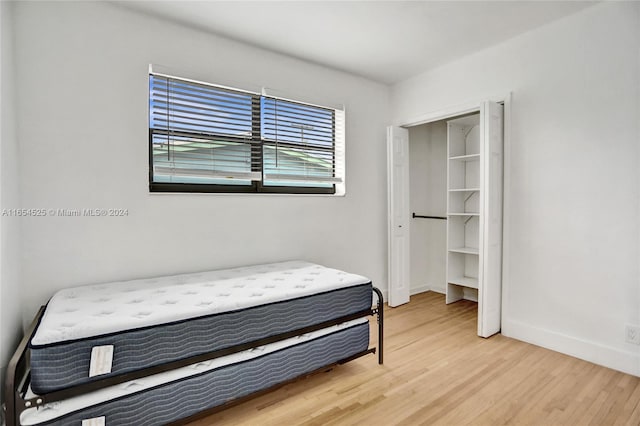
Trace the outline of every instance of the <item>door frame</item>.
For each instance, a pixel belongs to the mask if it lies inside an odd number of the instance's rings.
[[[504,319],[510,317],[509,312],[510,273],[509,269],[510,251],[511,217],[510,213],[511,197],[510,193],[511,181],[510,173],[511,167],[511,107],[512,93],[508,92],[502,95],[490,96],[472,100],[456,105],[451,105],[416,116],[397,120],[391,125],[407,128],[421,125],[479,111],[483,101],[491,101],[503,104],[504,110],[503,149],[503,206],[502,223],[503,227],[502,240],[502,286],[501,309],[501,329],[503,334],[509,334],[509,330],[504,331],[509,322]],[[392,253],[388,253],[387,257],[388,262]]]

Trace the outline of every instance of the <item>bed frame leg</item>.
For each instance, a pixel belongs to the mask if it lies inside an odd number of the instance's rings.
[[[383,363],[383,340],[384,310],[384,305],[383,296],[381,291],[375,287],[373,287],[373,290],[376,294],[378,298],[377,306],[374,312],[377,316],[378,330],[378,362],[381,366]]]

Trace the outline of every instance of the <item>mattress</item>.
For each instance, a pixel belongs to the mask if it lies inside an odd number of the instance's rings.
[[[369,325],[366,317],[242,352],[105,388],[84,395],[26,410],[21,415],[22,426],[41,425],[77,425],[81,424],[122,425],[159,425],[175,421],[311,372],[367,350],[369,342]]]
[[[370,280],[364,277],[302,261],[280,263],[72,288],[60,291],[52,297],[30,343],[31,355],[31,381],[34,392],[42,394],[99,379],[177,360],[279,334],[369,309],[372,304],[372,288]]]

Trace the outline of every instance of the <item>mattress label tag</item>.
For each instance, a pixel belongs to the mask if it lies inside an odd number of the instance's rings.
[[[95,346],[92,348],[90,365],[89,373],[89,377],[110,373],[112,368],[114,345],[106,345],[104,346]],[[93,423],[89,423],[90,426],[93,426]]]
[[[89,419],[86,419],[82,420],[82,426],[105,426],[105,416],[101,416],[103,417],[97,417]]]

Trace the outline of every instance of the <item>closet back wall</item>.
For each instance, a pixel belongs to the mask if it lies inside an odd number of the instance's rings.
[[[304,62],[134,12],[113,4],[90,2],[18,2],[15,12],[17,85],[22,197],[24,208],[124,208],[129,212],[127,217],[38,217],[24,218],[22,259],[25,320],[30,319],[38,308],[59,288],[75,285],[300,258],[369,276],[378,287],[386,288],[386,175],[371,170],[385,170],[385,125],[389,122],[387,87],[362,78]],[[231,85],[262,85],[306,98],[346,103],[347,115],[347,195],[343,197],[312,196],[148,194],[147,70],[150,63],[197,73],[216,83]]]
[[[447,131],[446,122],[442,121],[409,128],[410,182],[410,210],[419,215],[446,216],[447,156]],[[413,218],[410,223],[411,252],[410,265],[411,294],[430,290],[444,293],[446,288],[446,220],[418,218]]]

